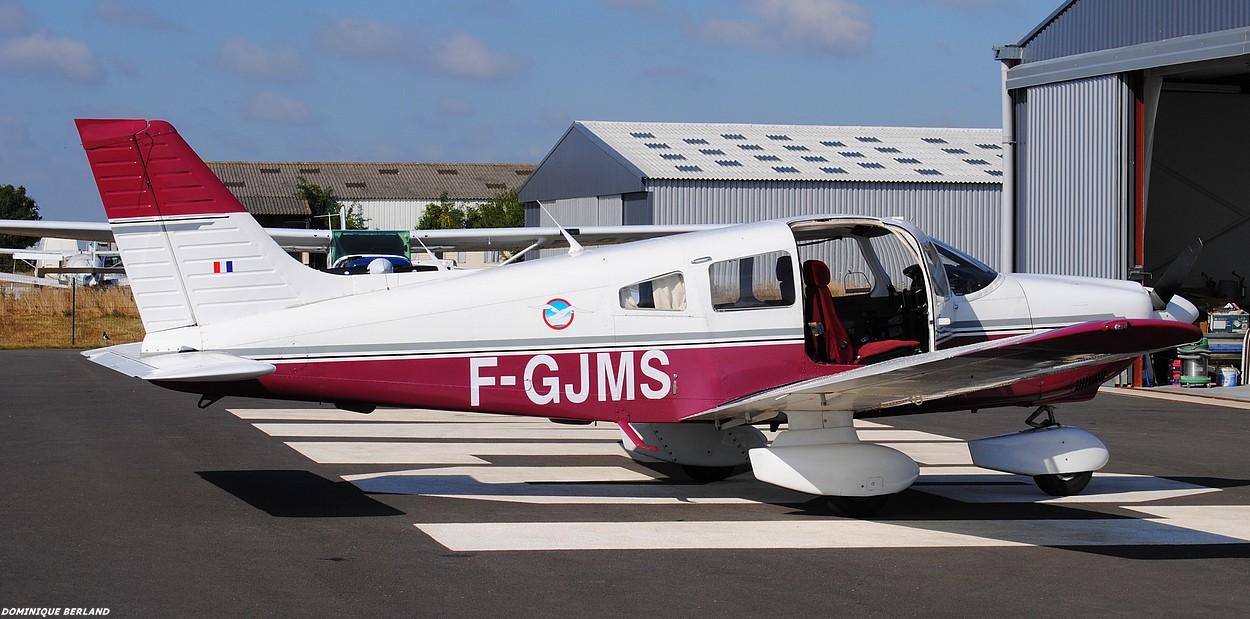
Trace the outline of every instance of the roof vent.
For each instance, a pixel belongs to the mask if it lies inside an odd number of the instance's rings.
[[[944,148],[943,151],[950,154],[968,154],[968,151],[961,148]]]
[[[799,170],[797,168],[790,166],[776,166],[772,168],[779,173],[799,173]]]
[[[702,170],[699,166],[695,165],[679,165],[675,167],[677,170],[685,172],[701,172]]]
[[[706,155],[725,155],[724,151],[720,149],[700,149],[699,152]]]
[[[756,159],[762,161],[781,161],[780,157],[773,155],[756,155]]]
[[[995,170],[992,169],[988,170],[984,170],[988,175],[999,177],[1003,176],[1003,172],[1000,170]]]
[[[890,147],[879,147],[874,150],[883,153],[899,153],[901,152],[898,148]]]
[[[346,187],[351,188],[363,188],[367,185],[363,182],[345,182]]]
[[[531,170],[517,170],[516,169],[515,174],[519,176],[528,176],[531,174]]]
[[[791,151],[806,151],[810,150],[805,146],[801,145],[788,144],[790,145],[784,145],[784,148]]]
[[[722,138],[729,140],[746,140],[745,136],[741,134],[722,134]]]
[[[988,150],[1002,150],[1001,146],[996,144],[977,144],[977,147]]]
[[[280,173],[280,168],[269,168],[263,167],[259,169],[259,173],[272,174],[276,174]]]
[[[687,158],[683,155],[678,153],[664,153],[660,155],[663,159],[670,160],[684,160]]]
[[[437,173],[441,175],[458,175],[458,170],[453,168],[444,168],[442,169],[437,169]]]
[[[895,158],[895,161],[905,164],[921,164],[920,160],[913,158]]]
[[[838,147],[845,147],[845,144],[839,141],[821,141],[820,143],[825,146],[837,148]]]
[[[717,160],[716,163],[722,166],[727,167],[739,167],[743,165],[742,163],[736,160]]]
[[[506,184],[502,183],[490,183],[486,183],[486,187],[490,189],[506,189]]]
[[[915,169],[918,174],[929,176],[942,175],[942,173],[935,169]]]
[[[932,144],[944,144],[949,142],[941,138],[927,137],[929,138],[921,138],[924,142]]]
[[[709,144],[706,139],[698,138],[687,138],[683,140],[683,141],[689,144],[697,144],[704,145]]]
[[[983,159],[964,159],[965,162],[971,165],[990,165],[989,162]]]
[[[227,181],[222,184],[228,188],[241,188],[245,187],[245,183],[242,181]]]
[[[321,172],[320,168],[299,168],[298,171],[301,174],[318,174]]]
[[[767,135],[766,137],[771,140],[778,141],[789,141],[792,139],[788,136],[784,135]]]
[[[876,137],[866,136],[857,136],[856,139],[861,142],[868,143],[879,143],[882,141]]]
[[[864,168],[869,169],[884,169],[885,166],[883,164],[876,162],[861,162],[857,164]]]
[[[851,158],[862,158],[866,156],[863,153],[855,151],[843,151],[838,153],[844,157]]]
[[[827,162],[828,160],[822,156],[810,155],[808,156],[803,156],[802,159],[809,162]]]
[[[399,172],[399,170],[395,168],[387,168],[383,169],[378,169],[379,174],[388,175],[397,175]]]
[[[643,139],[653,139],[655,138],[654,134],[647,132],[631,132],[631,136],[636,138]]]
[[[849,173],[844,169],[839,167],[822,167],[821,170],[822,171],[829,174],[845,174]]]
[[[737,146],[743,150],[765,150],[761,146],[753,144],[743,144]]]

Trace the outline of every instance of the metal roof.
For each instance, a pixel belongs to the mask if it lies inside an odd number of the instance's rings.
[[[961,183],[1001,183],[1003,165],[1000,129],[874,127],[749,124],[577,121],[569,131],[580,131],[642,177],[657,179],[726,180],[920,182]]]
[[[344,201],[391,200],[433,201],[446,191],[452,201],[484,201],[505,190],[519,188],[536,167],[531,164],[412,163],[287,162],[207,162],[208,166],[252,213],[266,215],[307,215],[307,208],[294,193],[301,177],[311,184],[332,188],[336,197]]]

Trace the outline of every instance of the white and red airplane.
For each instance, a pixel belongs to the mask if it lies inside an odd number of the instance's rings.
[[[538,416],[569,422],[618,423],[626,451],[638,461],[675,463],[699,480],[721,479],[749,464],[761,481],[820,496],[846,515],[867,516],[918,478],[918,464],[897,450],[858,441],[852,418],[1013,406],[1035,408],[1024,431],[969,442],[973,461],[981,467],[1032,476],[1043,490],[1055,495],[1077,494],[1109,459],[1106,447],[1090,432],[1054,423],[1052,405],[1092,398],[1101,385],[1148,352],[1199,340],[1194,306],[1170,291],[1120,281],[998,273],[903,221],[851,215],[810,216],[724,227],[587,249],[569,237],[569,253],[495,268],[345,276],[313,271],[291,258],[226,189],[167,121],[77,120],[77,125],[147,333],[143,342],[86,351],[90,360],[164,387],[201,394],[207,401],[230,395],[327,402],[359,412],[385,405]],[[487,239],[497,243],[525,238],[526,231],[512,228]],[[770,444],[756,424],[781,425],[786,427]]]

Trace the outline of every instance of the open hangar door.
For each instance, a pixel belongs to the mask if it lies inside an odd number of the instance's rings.
[[[1145,272],[1157,280],[1175,258],[1198,237],[1205,244],[1180,293],[1204,310],[1229,303],[1247,304],[1246,277],[1250,276],[1250,55],[1222,60],[1146,72],[1142,129],[1148,166],[1144,180],[1145,219],[1143,244]]]

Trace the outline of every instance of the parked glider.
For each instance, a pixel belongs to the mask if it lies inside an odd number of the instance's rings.
[[[1035,408],[1024,431],[969,443],[978,466],[1032,476],[1048,494],[1076,494],[1108,459],[1106,447],[1088,431],[1053,423],[1053,404],[1087,399],[1145,352],[1197,341],[1196,309],[1172,291],[1152,291],[1134,283],[1083,278],[1000,274],[901,220],[848,215],[811,216],[760,222],[583,250],[576,242],[567,254],[485,270],[391,273],[346,277],[318,272],[297,263],[262,229],[166,121],[78,120],[78,126],[146,331],[144,342],[87,351],[89,359],[129,375],[212,399],[232,395],[329,402],[349,410],[402,406],[539,416],[565,421],[618,423],[627,452],[640,461],[676,463],[701,480],[725,477],[748,462],[761,481],[824,497],[848,515],[868,515],[917,479],[918,464],[897,450],[858,441],[852,418],[1016,406]],[[755,424],[788,424],[770,445]],[[493,245],[532,243],[529,239],[496,237]]]

